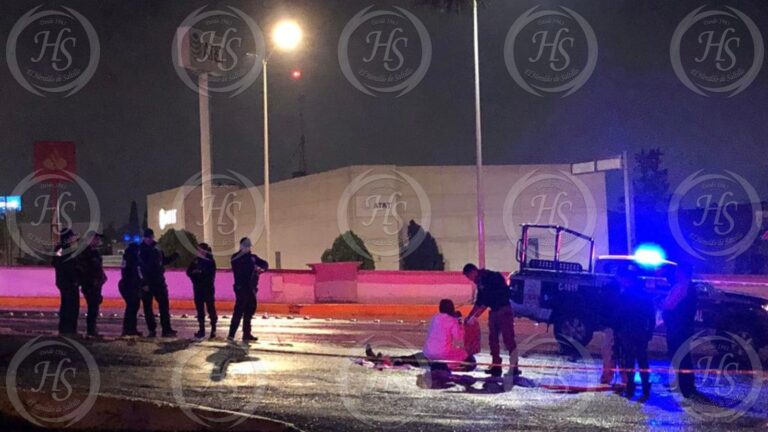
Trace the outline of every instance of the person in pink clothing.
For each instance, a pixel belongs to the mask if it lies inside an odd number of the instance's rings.
[[[374,363],[395,366],[410,365],[416,367],[428,366],[432,369],[470,371],[474,370],[476,361],[474,356],[469,355],[462,346],[464,342],[464,329],[461,320],[461,313],[456,311],[454,304],[451,299],[442,299],[439,304],[439,313],[432,317],[422,352],[407,356],[388,356],[381,353],[376,354],[370,345],[366,345],[366,358]]]
[[[464,340],[464,329],[455,309],[454,303],[449,299],[442,299],[439,305],[439,313],[434,316],[431,321],[423,348],[424,357],[432,361],[444,360],[451,362],[462,362],[467,359],[468,354],[462,347]],[[453,364],[448,363],[450,367],[453,368]]]

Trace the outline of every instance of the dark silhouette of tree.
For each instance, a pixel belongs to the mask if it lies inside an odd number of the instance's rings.
[[[669,203],[670,194],[669,190],[668,169],[662,168],[663,152],[658,148],[647,150],[643,150],[639,153],[635,155],[635,164],[636,168],[633,182],[634,190],[634,198],[636,209],[641,212],[665,210]]]
[[[178,253],[180,257],[170,264],[170,267],[181,268],[185,268],[193,261],[195,254],[195,250],[198,244],[196,237],[191,233],[185,230],[180,230],[168,229],[158,240],[158,245],[165,255],[170,256],[174,253]]]
[[[411,220],[406,230],[406,236],[401,253],[400,266],[401,270],[428,270],[441,271],[445,269],[444,256],[440,253],[436,242],[432,235],[428,232],[424,231],[422,226]]]
[[[371,270],[375,269],[375,264],[370,253],[366,247],[363,240],[351,231],[347,231],[335,239],[331,248],[325,250],[321,257],[321,261],[325,263],[340,262],[362,262],[360,269]]]

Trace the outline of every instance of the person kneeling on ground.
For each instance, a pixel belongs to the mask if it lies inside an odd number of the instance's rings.
[[[370,345],[366,345],[366,357],[375,363],[389,364],[395,366],[409,365],[419,367],[428,365],[433,369],[448,369],[456,371],[474,371],[476,361],[474,357],[468,354],[461,346],[464,340],[464,331],[460,313],[455,310],[454,303],[449,299],[442,299],[439,304],[439,313],[432,317],[422,352],[410,356],[390,357],[374,353]]]

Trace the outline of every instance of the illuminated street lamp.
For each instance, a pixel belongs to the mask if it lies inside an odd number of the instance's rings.
[[[271,52],[263,58],[263,102],[264,124],[264,196],[265,200],[264,213],[266,249],[266,259],[271,262],[271,235],[270,212],[270,187],[269,164],[269,125],[268,102],[268,75],[267,70],[268,62]],[[274,26],[272,34],[272,40],[273,48],[285,52],[297,50],[303,38],[303,32],[301,28],[295,21],[285,20],[278,23]]]

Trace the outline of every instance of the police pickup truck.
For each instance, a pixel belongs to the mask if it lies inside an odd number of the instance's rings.
[[[610,301],[618,287],[614,276],[623,268],[628,268],[643,281],[658,306],[671,288],[666,277],[677,265],[658,256],[639,253],[631,256],[602,256],[593,261],[595,248],[593,238],[561,226],[524,224],[515,259],[520,263],[520,270],[510,275],[513,308],[518,316],[553,325],[555,334],[564,351],[569,351],[568,338],[585,346],[591,341],[594,332],[605,329],[609,324]],[[768,300],[751,296],[723,292],[704,281],[694,281],[699,292],[696,319],[698,329],[712,335],[734,334],[746,341],[757,351],[768,346]],[[560,253],[566,240],[566,236],[572,241],[581,241],[588,245],[589,256],[586,270],[583,263],[560,260]],[[541,236],[531,237],[532,229],[554,238],[554,253],[549,256],[553,259],[539,259],[536,247]],[[745,355],[744,348],[738,344],[718,343],[714,347],[722,353],[731,352],[737,355]],[[664,333],[663,322],[659,317],[657,332]]]

